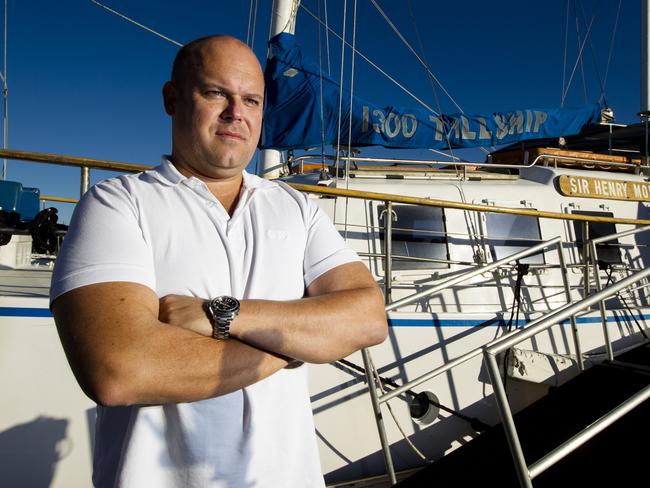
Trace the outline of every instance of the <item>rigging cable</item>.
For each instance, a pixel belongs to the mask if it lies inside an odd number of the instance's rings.
[[[618,22],[619,22],[622,0],[619,0],[614,26],[611,39],[610,44],[607,63],[604,79],[603,86],[603,92],[601,95],[601,101],[607,106],[605,98],[605,92],[608,76],[612,55],[613,51],[614,43],[617,31]]]
[[[318,30],[318,46],[319,68],[319,87],[320,93],[319,102],[320,115],[321,137],[321,175],[324,176],[325,170],[325,160],[324,158],[325,146],[324,113],[323,102],[323,86],[322,63],[322,43],[321,39],[322,35],[322,28],[319,23]],[[320,0],[317,0],[318,6],[318,12],[320,17]]]
[[[604,97],[604,88],[603,81],[600,75],[600,71],[597,63],[592,41],[593,40],[589,39],[589,48],[596,74],[600,87],[600,93],[599,100],[602,100]],[[582,13],[583,17],[583,21],[586,25],[586,15],[584,7],[584,3],[581,3]],[[596,9],[597,11],[598,7],[597,5]]]
[[[250,37],[251,23],[253,7],[253,1],[255,0],[250,0],[249,14],[248,21],[247,31],[246,40],[246,44],[250,46]]]
[[[431,89],[439,112],[442,113],[441,105],[431,72],[428,68],[428,63],[425,56],[425,53],[420,34],[413,12],[411,0],[407,1],[410,16],[416,36],[416,37],[423,61],[426,67],[427,78]],[[450,142],[449,135],[446,124],[442,124],[445,138],[447,142],[452,160],[455,158]]]
[[[570,11],[570,0],[567,0],[566,7],[565,27],[564,44],[564,55],[563,66],[562,81],[561,100],[561,104],[562,102],[563,96],[566,84],[566,73],[567,63],[568,41],[568,30]]]
[[[351,62],[350,89],[349,116],[348,140],[347,149],[347,155],[345,173],[346,190],[349,189],[350,158],[352,153],[352,133],[353,111],[353,99],[355,75],[355,67],[356,33],[357,9],[357,0],[354,0],[353,19],[352,45]],[[344,230],[343,239],[347,240],[348,213],[349,201],[349,197],[345,196],[345,207]]]
[[[584,101],[586,105],[588,101],[586,86],[584,68],[584,60],[582,56],[579,58],[580,62],[579,64],[583,91]],[[580,35],[579,17],[576,0],[574,0],[575,18],[576,40],[579,48],[581,42]],[[587,40],[587,37],[585,37],[585,45]]]
[[[121,13],[106,6],[95,0],[90,0],[91,2],[113,14],[153,34],[177,46],[182,47],[182,44],[152,29],[128,17]]]
[[[419,104],[435,115],[440,115],[436,111],[401,84],[393,77],[366,56],[361,51],[356,51],[357,56],[358,55],[368,63],[412,98]],[[344,46],[351,47],[351,45],[344,40],[345,32],[343,33],[343,37],[330,28],[326,27],[329,33],[330,32],[341,41]],[[306,7],[301,4],[300,7],[319,23],[323,24],[323,22],[312,12]],[[345,9],[345,3],[344,5],[344,11]],[[345,24],[344,26],[344,32],[345,30]]]
[[[325,30],[326,48],[327,58],[328,76],[332,75],[331,74],[330,55],[329,35],[328,16],[328,9],[327,0],[324,0],[325,23]],[[320,29],[320,23],[319,26]]]
[[[341,50],[340,77],[339,88],[339,102],[337,122],[337,135],[336,150],[335,173],[338,177],[339,172],[340,152],[341,112],[342,114],[343,88],[345,49],[347,42],[345,41],[347,17],[347,0],[344,0],[343,11],[343,29],[342,33],[343,37],[339,37],[342,41]],[[335,210],[336,212],[336,205]]]
[[[422,60],[394,24],[388,17],[377,3],[376,0],[371,0],[371,2],[386,21],[392,29],[398,36],[409,50],[415,55],[416,59],[420,62],[432,78],[436,81],[443,91],[458,110],[462,113],[464,113],[463,109],[460,106],[454,99],[441,82],[435,76],[429,68],[427,64]]]
[[[578,65],[581,61],[582,55],[586,41],[588,38],[592,28],[595,17],[593,15],[590,22],[584,39],[581,44],[579,49],[578,56],[574,65],[568,82],[566,86],[561,99],[560,106],[563,107],[570,87]]]
[[[253,22],[251,36],[251,42],[250,47],[252,51],[254,48],[255,37],[258,8],[258,0],[255,0],[255,5],[253,17]]]

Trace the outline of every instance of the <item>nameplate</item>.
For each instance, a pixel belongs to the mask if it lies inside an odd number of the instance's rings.
[[[650,183],[577,176],[562,175],[558,178],[561,195],[589,198],[636,201],[650,201]]]

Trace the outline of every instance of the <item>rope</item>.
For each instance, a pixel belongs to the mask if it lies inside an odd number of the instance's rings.
[[[429,460],[415,445],[410,439],[402,427],[393,411],[392,407],[389,402],[386,402],[386,405],[393,420],[398,429],[402,435],[403,438],[415,453],[424,461],[428,463],[432,463],[432,460]],[[378,372],[374,364],[370,355],[369,356],[369,362],[376,382],[379,387],[382,394],[385,394],[385,390],[379,377]]]
[[[177,46],[182,47],[182,44],[140,23],[124,15],[119,12],[108,7],[102,4],[95,0],[91,0],[91,2],[113,14],[153,34]]]
[[[429,399],[429,403],[442,410],[469,423],[476,432],[482,432],[490,428],[487,424],[476,418],[467,416],[442,404]],[[345,359],[341,359],[336,362],[365,375],[367,374],[366,370],[361,366],[355,364]],[[387,385],[397,389],[400,385],[388,378],[379,375],[377,369],[373,367],[374,371],[373,375],[376,374],[380,384]],[[403,392],[415,398],[419,395],[412,390],[410,389]]]

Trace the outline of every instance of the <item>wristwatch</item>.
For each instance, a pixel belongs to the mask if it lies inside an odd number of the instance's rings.
[[[240,301],[231,296],[219,296],[205,302],[205,309],[212,325],[213,331],[212,337],[216,339],[223,340],[228,339],[230,334],[230,324],[239,313],[240,309]]]

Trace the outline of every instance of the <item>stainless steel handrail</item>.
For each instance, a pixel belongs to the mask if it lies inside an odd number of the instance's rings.
[[[414,387],[482,353],[483,348],[478,348],[445,364],[401,386],[381,395],[377,394],[377,386],[372,367],[369,349],[363,349],[362,353],[370,395],[384,457],[391,484],[396,482],[394,468],[381,411],[381,404]],[[489,271],[505,264],[544,250],[554,245],[557,246],[567,302],[571,301],[568,279],[566,271],[562,240],[559,236],[516,253],[490,264],[468,272],[453,278],[442,283],[387,305],[384,309],[388,311],[413,302],[423,297],[432,295],[448,287]],[[580,368],[583,369],[582,358],[575,319],[571,315],[573,337]]]
[[[542,159],[550,159],[581,162],[589,164],[600,164],[610,166],[628,168],[634,169],[639,168],[645,168],[650,166],[639,165],[632,163],[621,163],[592,159],[581,158],[542,153],[535,157],[535,158],[530,164],[506,164],[490,162],[446,161],[407,159],[364,157],[345,155],[341,156],[319,155],[305,155],[292,157],[287,160],[288,163],[297,162],[301,163],[308,160],[312,160],[320,162],[324,159],[333,161],[340,160],[349,160],[350,162],[375,163],[394,163],[411,164],[427,166],[434,165],[455,166],[492,167],[515,169],[529,168],[535,166]]]
[[[597,291],[602,291],[602,284],[598,270],[598,262],[597,245],[606,242],[611,241],[618,238],[636,234],[650,230],[650,225],[613,234],[592,239],[588,242],[594,273]],[[606,307],[605,300],[599,301],[599,308],[603,325],[603,333],[605,340],[605,345],[608,359],[612,360],[614,356],[606,320]]]
[[[634,398],[623,404],[604,416],[597,422],[584,429],[578,436],[561,445],[532,466],[534,471],[527,466],[515,426],[513,416],[506,394],[504,385],[499,372],[496,356],[519,343],[551,327],[556,324],[629,286],[650,276],[650,267],[634,274],[558,311],[551,312],[535,324],[513,334],[485,348],[483,352],[500,414],[517,471],[521,486],[532,488],[532,479],[566,455],[571,452],[610,423],[638,404],[650,395],[646,390],[640,392],[638,398]]]

